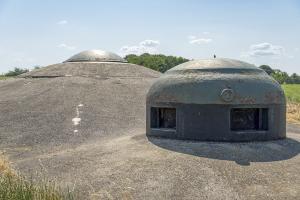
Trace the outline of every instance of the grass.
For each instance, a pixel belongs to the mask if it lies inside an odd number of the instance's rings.
[[[283,84],[282,86],[283,90],[284,88],[285,94],[288,100],[293,102],[300,103],[300,84]]]
[[[9,163],[5,157],[0,153],[0,200],[70,200],[74,199],[74,195],[69,191],[63,191],[52,182],[42,181],[44,182],[34,183],[33,181],[29,181],[19,175],[11,168]]]
[[[14,76],[9,76],[1,75],[0,73],[0,80],[4,80],[12,78],[14,78]]]
[[[2,75],[0,75],[0,80],[4,80],[9,78],[9,77]]]
[[[300,84],[286,84],[282,85],[283,90],[284,89],[287,100],[287,121],[290,123],[295,123],[300,124]]]

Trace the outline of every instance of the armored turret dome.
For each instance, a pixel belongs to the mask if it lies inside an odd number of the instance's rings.
[[[267,73],[251,64],[236,60],[228,59],[204,59],[202,60],[196,60],[184,63],[169,70],[154,82],[147,95],[147,135],[183,139],[225,141],[241,141],[268,140],[284,138],[286,134],[285,129],[285,97],[280,85],[271,77]]]
[[[149,77],[153,77],[153,73],[154,75],[159,77],[160,73],[141,66],[129,63],[126,60],[114,53],[109,52],[100,50],[88,50],[76,54],[67,60],[61,63],[54,64],[35,70],[20,75],[19,77],[28,78],[36,78],[59,77],[90,77],[99,78],[116,77],[129,78],[145,76]]]
[[[109,52],[101,50],[86,50],[88,51],[83,51],[79,53],[72,56],[72,57],[65,61],[63,62],[127,62],[126,60],[114,53]]]
[[[283,91],[278,83],[273,78],[269,76],[262,70],[251,64],[237,60],[220,58],[222,59],[207,59],[195,60],[181,64],[169,70],[159,79],[154,84],[151,88],[148,94],[149,99],[153,99],[153,101],[164,102],[189,103],[204,104],[268,104],[270,103],[281,104],[285,102]]]

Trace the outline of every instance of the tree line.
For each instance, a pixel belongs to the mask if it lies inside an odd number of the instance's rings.
[[[261,65],[259,68],[263,69],[268,75],[272,76],[275,80],[281,84],[300,84],[300,76],[298,74],[294,73],[289,76],[288,73],[282,71],[277,69],[272,69],[270,66],[266,65]]]
[[[182,57],[171,56],[167,56],[162,54],[157,54],[153,55],[148,53],[145,53],[141,55],[136,55],[132,54],[125,56],[125,59],[130,63],[141,65],[146,67],[163,73],[171,68],[175,66],[183,63],[188,61],[190,60]],[[277,81],[281,84],[300,84],[300,77],[298,74],[294,73],[290,75],[287,73],[283,71],[276,69],[272,69],[270,66],[266,65],[261,65],[259,68],[263,69],[267,74],[271,76]],[[16,76],[27,72],[30,70],[23,68],[25,69],[19,68],[15,68],[14,70],[7,72],[9,73],[4,74],[4,76]],[[41,67],[37,66],[34,68],[37,69]]]
[[[189,61],[190,60],[182,57],[168,56],[166,56],[161,54],[155,55],[153,55],[146,53],[139,56],[133,54],[129,55],[128,55],[124,58],[130,63],[141,65],[157,71],[162,72],[162,73],[175,66],[182,63]],[[266,65],[261,65],[259,68],[263,69],[267,74],[271,76],[277,81],[281,84],[300,84],[300,77],[298,74],[294,73],[290,75],[286,72],[276,69],[272,69],[270,66]]]
[[[182,57],[168,56],[160,54],[154,55],[146,53],[143,54],[139,56],[132,54],[126,56],[125,59],[130,63],[131,63],[144,66],[151,69],[164,73],[164,72],[173,67],[182,63],[189,61],[188,59]]]

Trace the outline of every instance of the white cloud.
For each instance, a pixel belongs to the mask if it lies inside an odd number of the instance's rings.
[[[262,43],[250,45],[249,50],[248,52],[244,53],[244,56],[256,57],[269,56],[278,56],[283,55],[284,51],[284,49],[282,46],[270,44],[270,43],[265,42],[263,43]]]
[[[205,35],[207,35],[211,33],[207,31],[203,31],[205,32],[201,32]]]
[[[68,23],[68,21],[66,20],[60,20],[62,21],[58,21],[57,24],[60,25],[64,25]]]
[[[139,46],[123,46],[122,48],[121,46],[120,52],[121,50],[121,54],[127,55],[128,54],[134,54],[139,55],[147,52],[147,49],[145,47]]]
[[[74,50],[77,48],[75,46],[71,46],[64,43],[60,44],[56,47],[63,48],[69,50]]]
[[[189,43],[192,44],[196,44],[198,45],[211,43],[212,41],[212,39],[208,38],[204,38],[190,37],[189,39]]]
[[[147,47],[156,47],[160,45],[160,42],[155,40],[145,40],[141,42],[140,41],[140,46]]]
[[[157,52],[157,48],[160,44],[160,42],[156,40],[145,40],[141,42],[140,41],[139,45],[127,46],[128,45],[121,47],[121,49],[120,50],[122,55],[134,54],[139,55],[145,53],[152,53],[152,54]]]

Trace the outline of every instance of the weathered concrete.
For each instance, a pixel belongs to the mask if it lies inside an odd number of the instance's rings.
[[[122,64],[113,66],[107,64],[89,65],[80,63],[73,65],[65,63],[44,68],[29,74],[24,78],[11,79],[0,82],[0,150],[6,153],[14,166],[24,175],[38,179],[48,178],[56,181],[64,187],[68,186],[78,192],[78,199],[256,199],[297,199],[300,194],[300,136],[297,132],[300,128],[296,126],[289,128],[288,139],[267,142],[237,143],[193,142],[145,137],[145,101],[147,91],[159,73],[139,66]],[[61,77],[51,78],[37,78],[50,76],[57,74]],[[30,78],[35,74],[35,78]]]
[[[78,199],[223,199],[298,199],[300,188],[300,142],[300,134],[288,133],[289,139],[265,142],[242,143],[191,142],[176,140],[153,138],[146,138],[145,133],[141,130],[132,130],[128,133],[123,132],[122,136],[114,137],[99,137],[72,147],[65,146],[51,148],[41,152],[34,147],[26,148],[26,146],[10,148],[6,151],[17,168],[27,175],[36,174],[42,178],[47,177],[55,180],[65,186],[74,187],[79,194]]]

